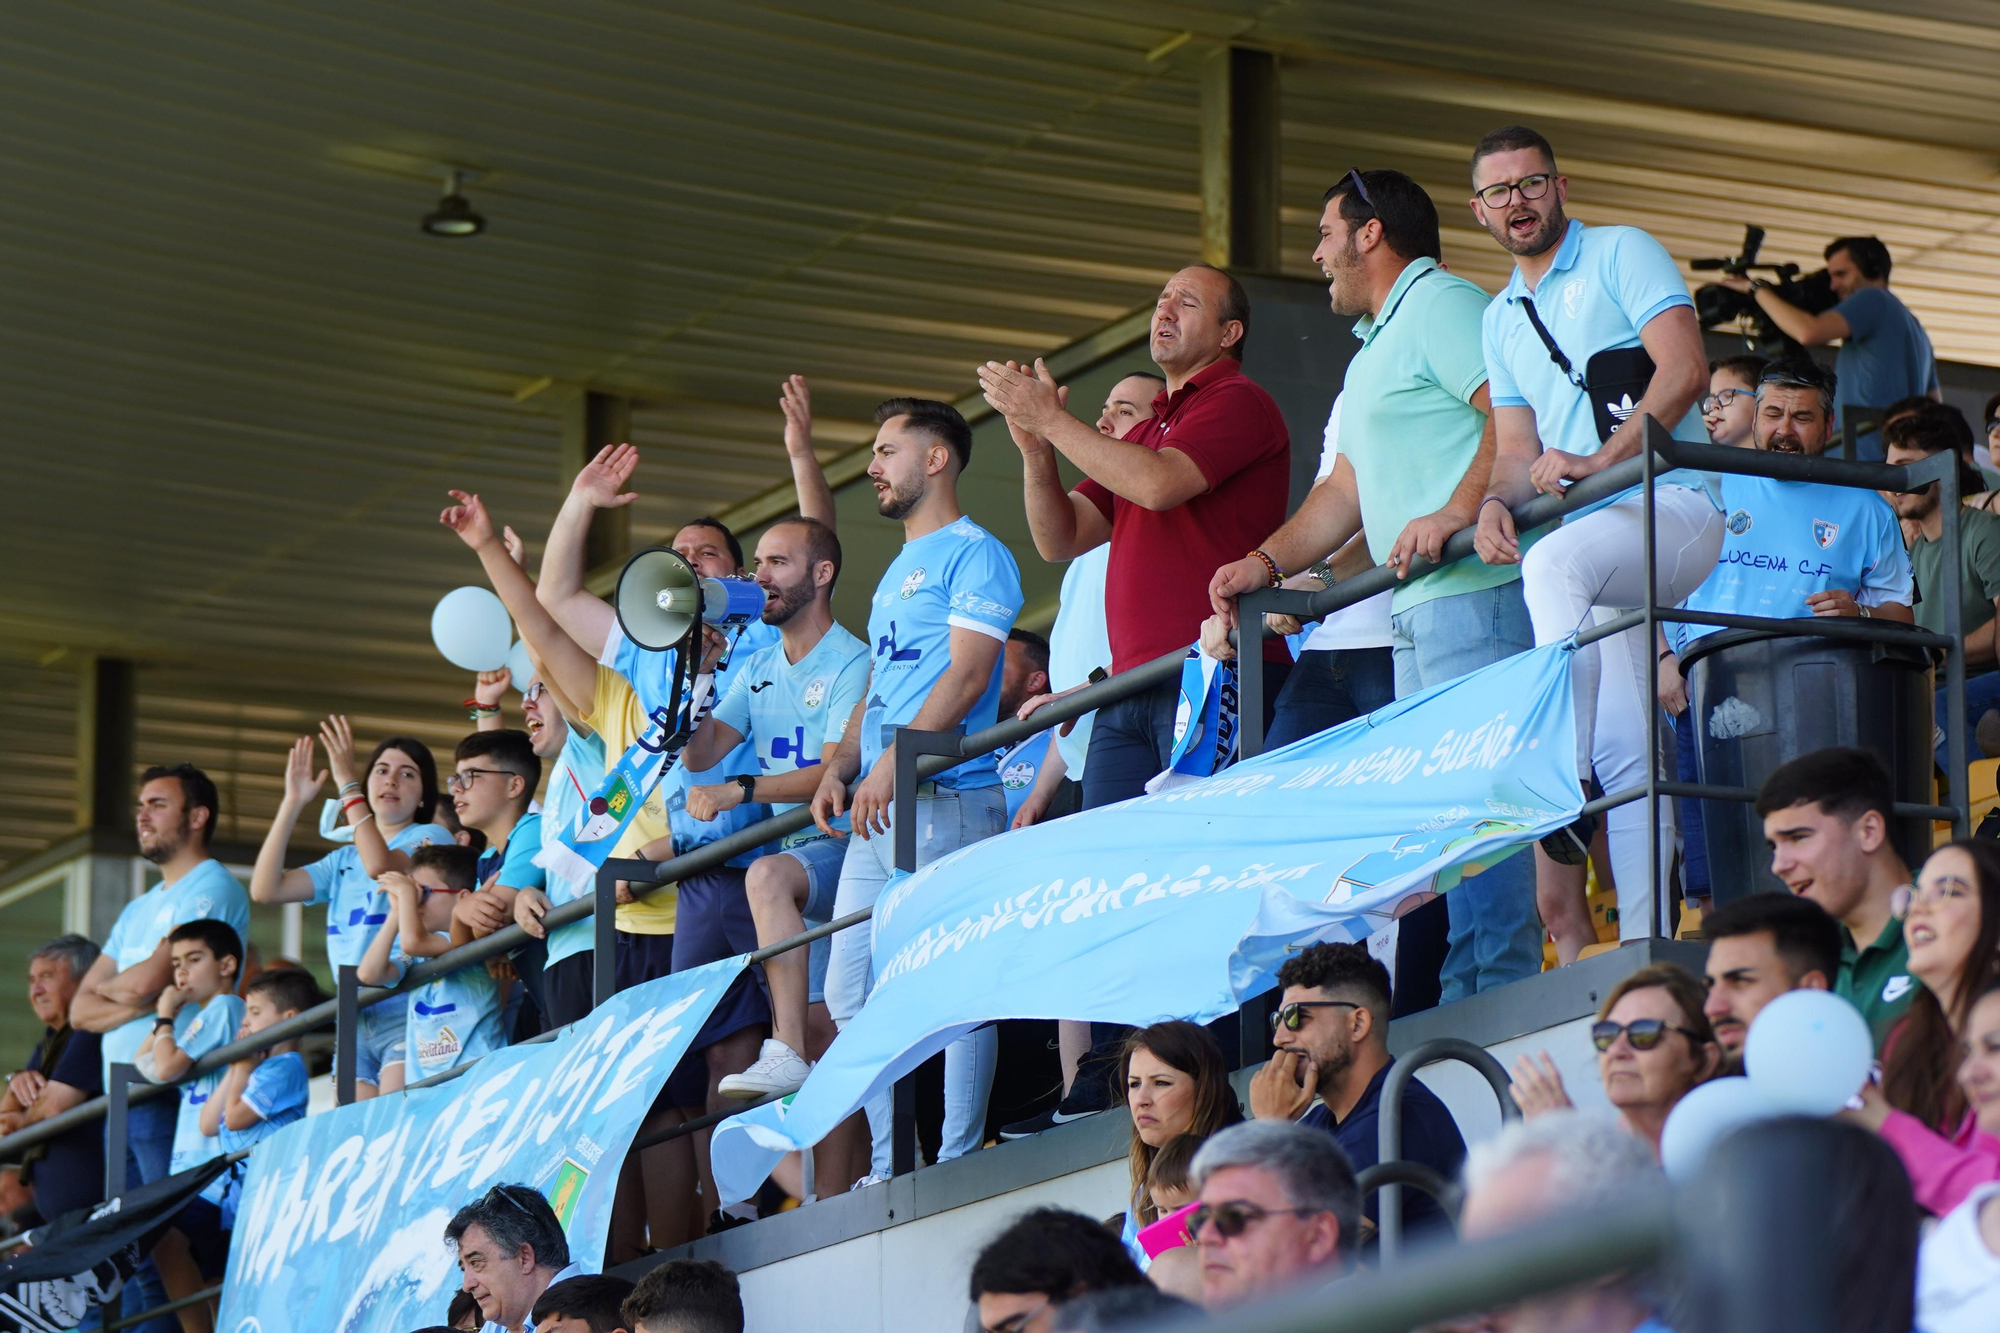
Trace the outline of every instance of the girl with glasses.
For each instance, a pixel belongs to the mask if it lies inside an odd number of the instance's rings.
[[[2000,981],[2000,848],[1984,839],[1952,841],[1932,853],[1910,890],[1902,928],[1909,952],[1909,973],[1920,985],[1907,1013],[1886,1039],[1882,1081],[1864,1088],[1861,1108],[1848,1115],[1882,1134],[1903,1160],[1919,1204],[1940,1217],[1957,1207],[1977,1186],[2000,1179],[2000,1137],[1981,1127],[1958,1076],[1964,1055],[1964,1037],[1975,1002]]]
[[[1648,1144],[1657,1157],[1660,1136],[1671,1110],[1691,1089],[1715,1075],[1723,1055],[1704,1013],[1705,993],[1700,979],[1676,963],[1657,963],[1636,970],[1614,986],[1600,1008],[1590,1033],[1606,1098],[1617,1111],[1622,1128]],[[1525,1116],[1532,1117],[1571,1105],[1562,1079],[1547,1051],[1535,1056],[1522,1055],[1513,1068],[1512,1093]]]

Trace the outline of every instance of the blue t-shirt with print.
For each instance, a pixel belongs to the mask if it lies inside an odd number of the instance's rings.
[[[243,1000],[234,994],[218,994],[204,1005],[186,1004],[175,1014],[174,1043],[186,1054],[196,1060],[234,1040],[242,1022]],[[226,1066],[182,1084],[169,1170],[176,1173],[196,1166],[224,1152],[218,1137],[203,1135],[200,1126],[201,1111],[226,1074]]]
[[[406,1026],[406,1081],[413,1083],[504,1047],[499,988],[483,964],[473,964],[443,975],[411,991]]]
[[[482,854],[477,864],[477,885],[482,889],[490,882],[513,889],[544,888],[546,881],[546,871],[534,862],[541,848],[543,814],[530,813],[523,816],[511,829],[506,843],[501,848],[490,848]]]
[[[358,966],[374,933],[388,921],[392,905],[365,869],[358,848],[346,844],[305,867],[313,886],[313,904],[326,905],[326,951],[330,967]],[[450,829],[434,824],[410,824],[386,841],[391,850],[407,854],[425,845],[451,845],[454,839]]]
[[[761,650],[736,675],[713,716],[745,738],[755,755],[758,774],[777,775],[820,764],[824,745],[838,741],[845,722],[866,691],[871,660],[865,643],[836,623],[796,664],[789,661],[782,641]],[[774,814],[795,808],[800,802],[775,802],[769,807]],[[810,827],[786,838],[788,844],[804,835],[823,836]]]
[[[1495,407],[1530,407],[1535,412],[1537,433],[1544,447],[1582,456],[1594,455],[1602,446],[1590,397],[1561,370],[1528,318],[1522,300],[1531,298],[1544,326],[1580,377],[1596,353],[1642,346],[1641,330],[1655,317],[1676,306],[1693,306],[1687,287],[1671,254],[1645,231],[1625,226],[1589,226],[1572,219],[1551,266],[1530,293],[1519,270],[1484,312],[1482,335],[1491,404]],[[1715,501],[1714,479],[1696,470],[1680,469],[1660,474],[1659,484],[1706,490]],[[1705,443],[1709,436],[1693,404],[1679,423],[1667,423],[1673,438]],[[1589,508],[1600,508],[1639,491],[1636,486]]]
[[[302,1057],[294,1051],[269,1056],[253,1067],[246,1080],[240,1100],[261,1118],[244,1129],[232,1129],[222,1123],[218,1136],[220,1154],[230,1154],[247,1149],[284,1127],[305,1117],[309,1100],[308,1074]],[[201,1197],[219,1206],[222,1230],[232,1230],[247,1162],[239,1162],[202,1191]]]
[[[1003,644],[1023,603],[1018,566],[1005,545],[966,516],[905,544],[879,582],[871,603],[869,634],[873,657],[868,699],[860,740],[861,772],[867,775],[887,747],[892,727],[910,724],[950,666],[950,632],[956,628],[987,635]],[[936,777],[937,786],[948,789],[984,788],[999,782],[991,753],[983,753]],[[996,723],[1004,654],[995,657],[991,679],[957,730],[966,735]]]
[[[667,810],[676,853],[681,855],[768,817],[768,807],[762,804],[743,804],[711,821],[695,820],[685,812],[685,793],[690,786],[711,784],[755,768],[755,753],[746,740],[703,773],[690,773],[678,759],[663,777],[659,789]],[[646,650],[635,644],[614,623],[600,661],[630,681],[641,700],[651,704],[664,702],[670,687],[675,654]],[[759,620],[732,631],[732,647],[716,671],[704,709],[693,718],[694,725],[723,697],[758,652],[779,641],[780,630]],[[729,866],[746,867],[761,853],[756,848],[727,861]],[[607,765],[617,757],[607,756]]]
[[[1913,571],[1895,514],[1878,493],[1853,488],[1730,474],[1721,477],[1725,532],[1721,554],[1711,574],[1683,603],[1687,610],[1776,618],[1802,618],[1814,614],[1804,599],[1827,590],[1847,590],[1861,606],[1912,603]],[[1677,653],[1719,628],[1704,625],[1672,624],[1668,630]]]
[[[1922,326],[1899,298],[1884,288],[1863,285],[1833,308],[1849,325],[1850,335],[1843,340],[1836,357],[1836,421],[1852,407],[1886,407],[1903,398],[1928,394],[1939,386],[1932,346]],[[1881,462],[1885,451],[1877,430],[1857,437],[1857,459]]]
[[[218,919],[233,927],[241,941],[248,939],[249,899],[242,885],[220,862],[211,858],[202,862],[172,884],[157,885],[126,905],[104,943],[103,953],[112,958],[121,971],[148,960],[173,928],[200,919]],[[153,1015],[148,1012],[102,1036],[103,1079],[108,1087],[111,1064],[132,1062],[152,1029]]]
[[[1047,756],[1053,729],[1048,729],[1037,733],[999,754],[995,763],[1006,802],[1006,810],[1009,826],[1034,787]]]
[[[563,829],[572,827],[605,774],[605,746],[599,735],[582,733],[572,726],[549,779],[539,825],[541,847],[560,840]],[[577,953],[589,951],[594,947],[594,925],[588,917],[548,932],[547,964],[551,965]],[[588,880],[578,883],[573,893],[561,877],[548,879],[545,873],[545,886],[552,905],[559,905],[592,892]]]

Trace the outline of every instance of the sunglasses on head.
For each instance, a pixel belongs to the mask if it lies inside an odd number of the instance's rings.
[[[1282,1027],[1285,1031],[1298,1032],[1308,1017],[1307,1010],[1318,1007],[1338,1007],[1356,1009],[1364,1007],[1354,1002],[1332,1001],[1304,1001],[1287,1003],[1271,1015],[1270,1022],[1274,1034]]]
[[[1270,1216],[1281,1214],[1308,1216],[1325,1210],[1312,1208],[1267,1209],[1245,1201],[1228,1201],[1213,1205],[1199,1203],[1187,1216],[1185,1225],[1188,1236],[1198,1240],[1203,1229],[1212,1223],[1219,1238],[1227,1240],[1240,1236],[1253,1224]]]
[[[1595,1023],[1590,1030],[1593,1044],[1599,1052],[1609,1051],[1621,1033],[1625,1035],[1633,1048],[1640,1051],[1650,1051],[1659,1045],[1668,1031],[1677,1031],[1687,1037],[1691,1044],[1699,1044],[1705,1040],[1701,1035],[1688,1029],[1657,1019],[1638,1019],[1626,1025],[1606,1020]]]

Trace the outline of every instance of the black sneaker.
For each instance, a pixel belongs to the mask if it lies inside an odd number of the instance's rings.
[[[715,1235],[727,1230],[751,1224],[754,1219],[742,1217],[719,1210],[711,1212],[706,1234]]]
[[[1552,861],[1565,866],[1578,866],[1588,864],[1589,848],[1598,828],[1600,816],[1596,814],[1580,815],[1573,823],[1543,837],[1539,845]],[[1586,802],[1603,796],[1601,785],[1593,778],[1583,785]]]
[[[1026,1138],[1060,1125],[1070,1123],[1099,1113],[1104,1108],[1084,1107],[1077,1099],[1065,1098],[1062,1102],[1037,1115],[1002,1127],[998,1137],[1003,1142]]]

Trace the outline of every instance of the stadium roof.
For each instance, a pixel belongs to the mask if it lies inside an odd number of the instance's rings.
[[[975,360],[1057,349],[1137,308],[1197,249],[1197,63],[1216,41],[1269,47],[1282,57],[1286,272],[1305,277],[1320,192],[1349,165],[1406,169],[1442,201],[1453,268],[1497,288],[1505,260],[1462,211],[1468,144],[1497,123],[1531,121],[1558,144],[1578,216],[1647,226],[1681,257],[1732,253],[1747,221],[1768,226],[1767,256],[1816,262],[1830,235],[1875,232],[1896,252],[1896,285],[1952,360],[2000,361],[2000,102],[1993,85],[2000,19],[1974,0],[1841,4],[1794,0],[1566,0],[1509,6],[1064,0],[1060,3],[526,4],[281,6],[193,1],[14,7],[0,36],[1,270],[0,430],[11,502],[0,539],[0,872],[75,827],[76,663],[98,652],[141,662],[139,757],[195,757],[223,781],[226,834],[254,843],[276,801],[282,745],[328,707],[352,709],[364,737],[405,730],[448,744],[467,682],[429,647],[428,608],[477,569],[434,520],[448,484],[470,483],[538,539],[557,496],[559,410],[580,384],[633,397],[646,463],[634,541],[661,539],[687,516],[740,506],[784,479],[774,387],[785,372],[813,377],[828,457],[868,439],[867,410],[890,393],[965,396]],[[488,234],[449,242],[418,233],[447,166],[465,167]]]

